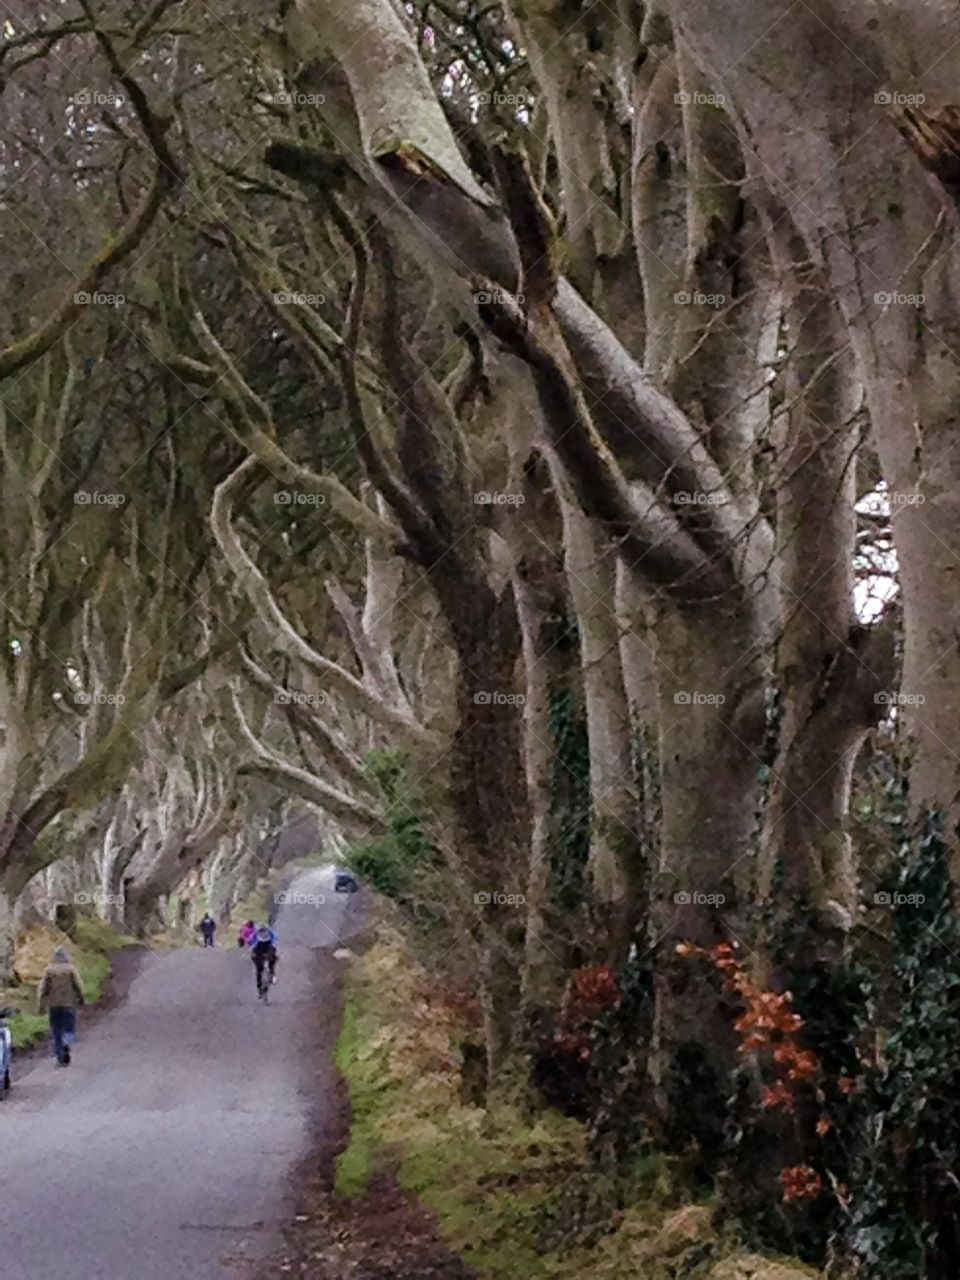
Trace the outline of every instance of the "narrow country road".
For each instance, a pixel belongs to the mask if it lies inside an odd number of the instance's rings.
[[[350,930],[352,895],[334,893],[331,868],[299,874],[286,892],[295,901],[279,907],[275,924],[280,940],[279,978],[267,1007],[257,1000],[251,958],[226,936],[213,951],[199,948],[147,956],[123,1004],[81,1034],[70,1068],[59,1068],[48,1058],[22,1066],[10,1098],[0,1106],[0,1276],[12,1280],[166,1280],[256,1276],[258,1268],[244,1263],[268,1256],[279,1224],[291,1215],[289,1171],[307,1151],[313,1119],[321,1118],[331,1067],[317,1052],[318,1011],[334,990],[337,961],[319,964],[314,948],[333,948]]]

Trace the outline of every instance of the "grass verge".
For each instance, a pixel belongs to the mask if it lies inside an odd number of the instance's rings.
[[[417,967],[400,935],[382,927],[373,945],[353,962],[347,982],[345,1014],[336,1060],[349,1085],[351,1108],[351,1139],[338,1161],[336,1191],[343,1196],[363,1196],[373,1174],[389,1170],[434,1213],[446,1244],[482,1277],[505,1280],[521,1275],[532,1280],[627,1280],[675,1280],[680,1276],[705,1280],[805,1280],[818,1274],[793,1260],[767,1258],[743,1251],[733,1231],[716,1231],[712,1205],[692,1202],[675,1165],[655,1152],[645,1154],[615,1188],[606,1185],[589,1162],[582,1124],[551,1111],[531,1117],[505,1103],[484,1110],[461,1101],[457,1016],[434,998],[428,976]]]
[[[373,1151],[376,1145],[375,1110],[373,1103],[373,1092],[382,1073],[378,1070],[371,1070],[363,1063],[361,1033],[355,1006],[349,1002],[345,1005],[342,1028],[336,1051],[336,1064],[351,1084],[351,1132],[349,1146],[338,1159],[335,1189],[339,1195],[356,1196],[365,1194],[369,1181]]]

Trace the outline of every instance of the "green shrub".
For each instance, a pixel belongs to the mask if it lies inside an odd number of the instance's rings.
[[[903,836],[897,867],[877,891],[888,894],[893,921],[887,970],[865,976],[866,1001],[859,1028],[865,1040],[877,1045],[878,1028],[885,1028],[880,1045],[870,1056],[859,1100],[862,1131],[852,1174],[852,1250],[860,1260],[859,1280],[943,1280],[960,1274],[960,1187],[956,1175],[960,1154],[960,936],[941,818],[930,814],[917,832]]]
[[[437,865],[437,852],[424,833],[419,815],[419,797],[409,778],[404,754],[396,750],[382,750],[369,753],[364,762],[365,768],[375,782],[384,806],[385,834],[354,844],[348,851],[346,862],[371,887],[405,908],[413,918],[428,926],[440,918],[423,901],[424,894],[415,891],[421,875]]]

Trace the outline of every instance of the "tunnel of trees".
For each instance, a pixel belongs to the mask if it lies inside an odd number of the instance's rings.
[[[960,850],[960,383],[960,106],[960,50],[952,5],[814,0],[294,0],[279,11],[242,1],[7,0],[0,22],[0,523],[0,975],[10,977],[17,926],[74,898],[144,935],[178,893],[225,911],[279,858],[291,823],[395,902],[421,954],[477,998],[486,1095],[511,1088],[588,1118],[597,1165],[624,1162],[643,1143],[695,1154],[694,1173],[769,1242],[819,1263],[841,1257],[867,1277],[954,1277],[960,1264]]]

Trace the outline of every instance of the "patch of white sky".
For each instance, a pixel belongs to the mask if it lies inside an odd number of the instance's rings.
[[[889,531],[891,518],[891,501],[886,483],[880,480],[875,487],[861,498],[856,505],[857,512],[879,522],[876,531],[868,527],[859,534],[855,557],[856,582],[854,589],[854,604],[858,618],[865,623],[875,621],[899,591],[897,557]]]

